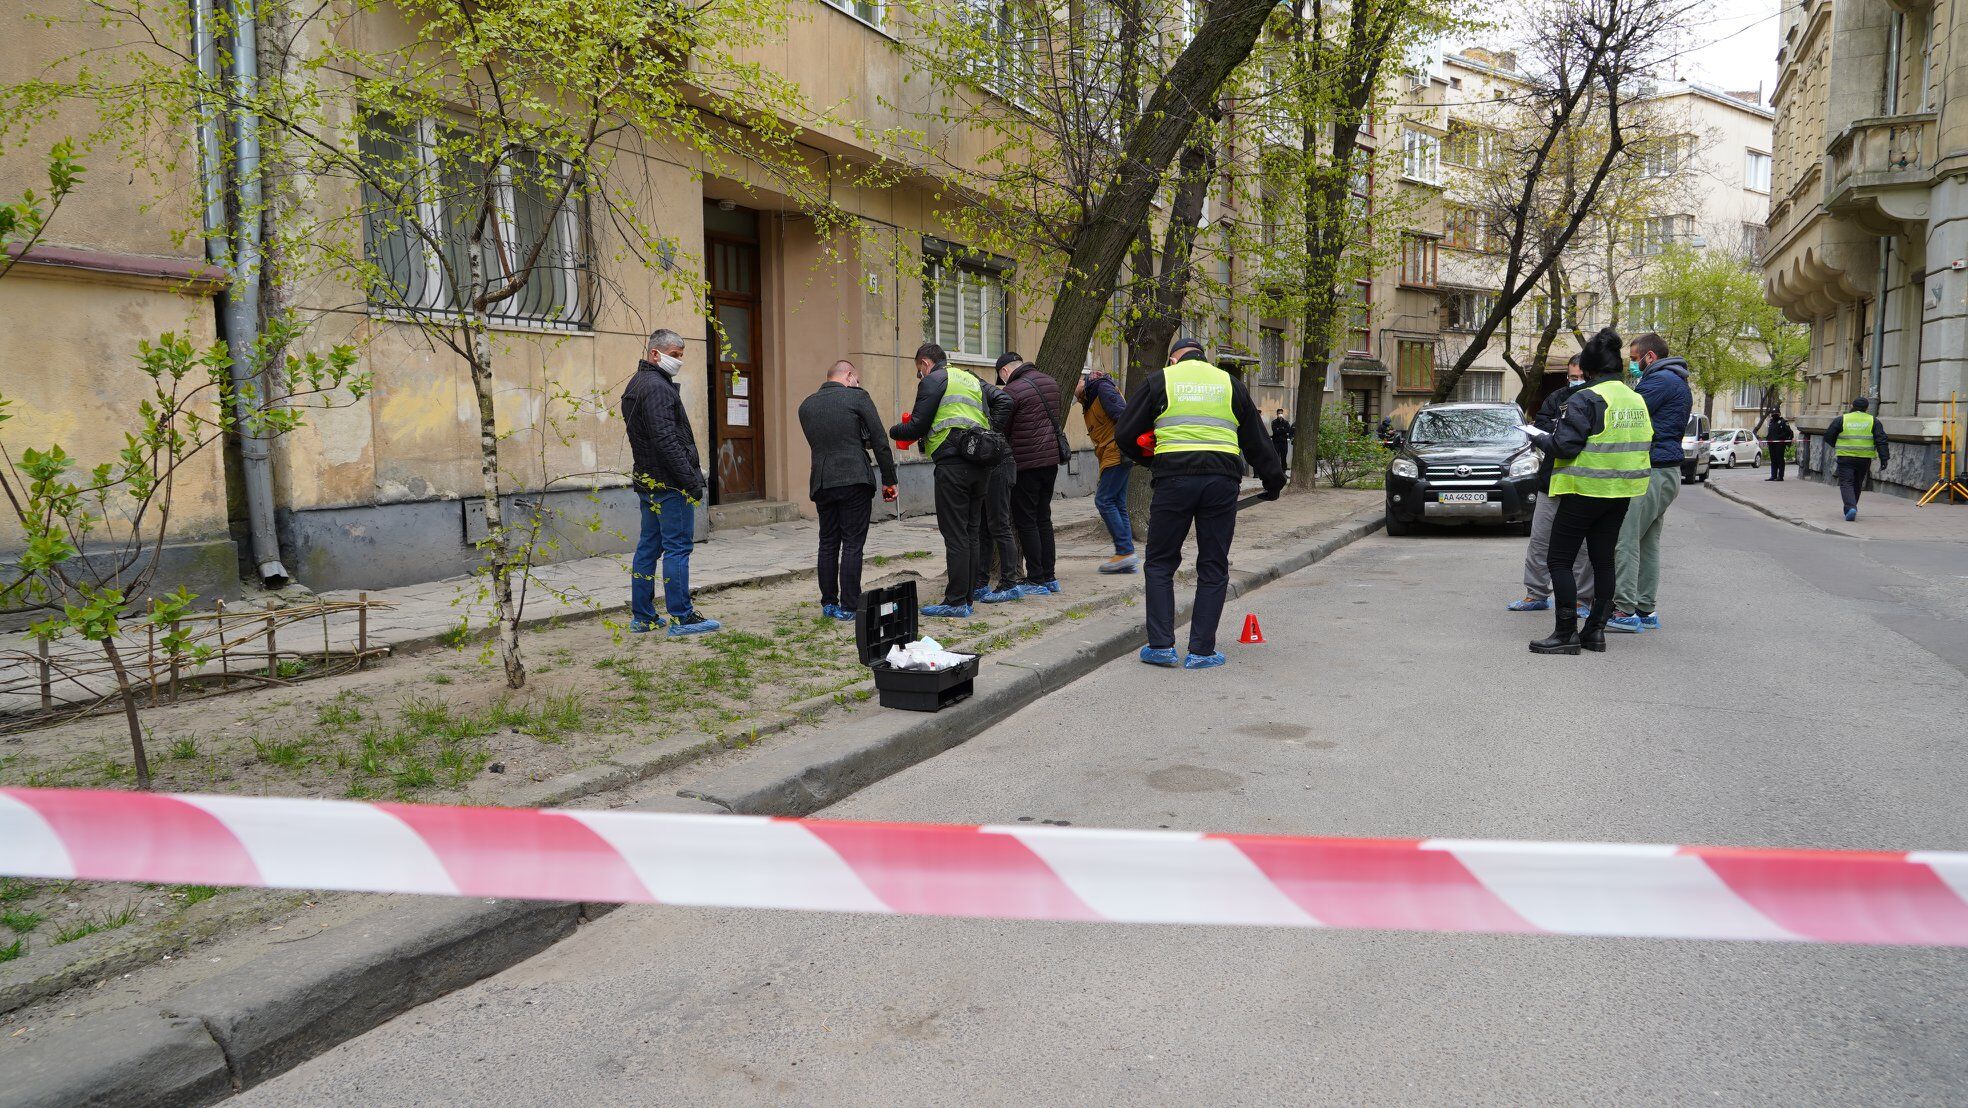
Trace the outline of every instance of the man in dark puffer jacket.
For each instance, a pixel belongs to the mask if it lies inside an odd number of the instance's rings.
[[[1021,589],[1026,596],[1059,592],[1051,507],[1059,466],[1064,463],[1056,418],[1063,400],[1058,384],[1030,362],[1002,363],[999,370],[1005,391],[1013,397],[1014,407],[1009,434],[1016,470],[1012,501],[1012,519],[1024,557],[1025,577]]]
[[[664,595],[671,637],[720,630],[721,624],[696,612],[689,592],[689,561],[694,540],[695,504],[703,500],[705,484],[687,412],[674,377],[683,367],[684,340],[676,331],[665,328],[651,334],[646,357],[640,361],[622,396],[621,409],[631,448],[634,483],[642,510],[639,540],[632,560],[630,631],[642,634],[663,625],[654,608],[654,581],[660,552]]]

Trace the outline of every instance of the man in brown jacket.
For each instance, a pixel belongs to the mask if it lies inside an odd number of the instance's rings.
[[[1083,372],[1075,388],[1075,396],[1082,406],[1083,418],[1101,468],[1094,504],[1110,533],[1115,552],[1114,556],[1096,568],[1103,573],[1134,573],[1139,567],[1128,510],[1127,493],[1132,464],[1121,452],[1114,439],[1115,427],[1125,410],[1125,401],[1114,381],[1103,372],[1090,370]]]

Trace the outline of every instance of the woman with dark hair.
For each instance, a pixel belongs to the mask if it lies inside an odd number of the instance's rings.
[[[1605,651],[1605,628],[1613,606],[1612,590],[1600,585],[1583,630],[1578,625],[1576,583],[1573,565],[1582,544],[1587,551],[1597,582],[1615,581],[1615,550],[1630,500],[1647,490],[1651,467],[1652,424],[1645,403],[1622,377],[1622,339],[1609,327],[1592,336],[1579,356],[1586,383],[1572,394],[1552,431],[1530,431],[1533,442],[1555,459],[1549,491],[1557,506],[1546,563],[1553,583],[1556,623],[1552,636],[1529,644],[1535,653],[1577,655],[1581,648]]]

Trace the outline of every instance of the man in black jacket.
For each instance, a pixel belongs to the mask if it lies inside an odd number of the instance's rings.
[[[848,360],[836,361],[826,381],[799,405],[798,417],[811,452],[810,496],[816,505],[820,532],[817,570],[824,615],[839,620],[852,620],[860,605],[862,556],[869,527],[875,486],[875,473],[868,460],[870,450],[879,468],[884,501],[895,501],[897,476],[892,452],[873,402],[861,388],[859,370]]]
[[[1793,427],[1778,410],[1771,414],[1766,440],[1770,453],[1771,475],[1765,481],[1781,481],[1785,479],[1789,448],[1794,439]]]
[[[673,637],[719,630],[721,624],[696,612],[690,598],[689,563],[694,537],[694,506],[704,498],[705,482],[687,412],[675,379],[683,367],[684,340],[676,331],[665,328],[651,333],[646,357],[640,361],[621,398],[621,410],[631,449],[634,481],[642,510],[640,533],[632,564],[630,630],[636,634],[651,631],[663,624],[654,608],[654,580],[660,552],[665,605],[669,621],[667,633]]]
[[[1526,592],[1524,598],[1506,606],[1512,612],[1549,610],[1552,580],[1546,563],[1557,504],[1547,493],[1554,463],[1550,454],[1543,454],[1538,477],[1538,499],[1534,512],[1530,538],[1527,548],[1523,577]],[[1578,355],[1573,355],[1568,364],[1566,385],[1552,393],[1542,404],[1532,422],[1540,431],[1553,432],[1566,403],[1585,382]],[[1594,594],[1595,582],[1589,556],[1582,548],[1576,562],[1575,571],[1579,604],[1588,607]]]
[[[1183,337],[1170,349],[1170,369],[1148,375],[1130,397],[1114,437],[1122,452],[1134,462],[1151,467],[1153,487],[1145,564],[1147,644],[1140,654],[1144,663],[1175,666],[1173,580],[1192,523],[1197,535],[1197,579],[1185,669],[1213,668],[1228,660],[1216,648],[1217,627],[1227,595],[1229,551],[1234,535],[1237,499],[1246,458],[1262,481],[1267,499],[1276,499],[1287,480],[1269,441],[1263,421],[1240,378],[1210,366],[1199,341]],[[1177,397],[1181,412],[1164,420],[1171,406],[1167,381],[1171,373],[1194,378]],[[1197,449],[1197,435],[1229,439],[1224,423],[1234,423],[1234,445],[1221,441]],[[1156,448],[1144,451],[1140,438],[1151,431],[1156,433]]]
[[[1274,451],[1279,457],[1281,468],[1289,474],[1290,464],[1290,442],[1295,433],[1295,426],[1286,417],[1286,410],[1280,407],[1269,427]]]
[[[971,591],[976,572],[975,540],[983,525],[983,510],[990,469],[967,462],[957,451],[957,436],[946,433],[930,456],[934,464],[935,501],[938,526],[946,548],[946,585],[942,604],[922,606],[920,614],[933,617],[967,618],[972,614]],[[968,369],[948,367],[946,353],[939,344],[925,343],[916,352],[915,363],[919,384],[914,406],[908,416],[889,430],[889,437],[902,444],[920,441],[926,445],[940,434],[936,427],[950,373],[969,373]],[[978,380],[990,425],[1009,419],[1012,399],[991,383]]]
[[[1009,435],[1015,466],[1015,480],[1012,490],[1011,519],[1026,564],[1021,593],[1026,596],[1058,593],[1055,539],[1051,511],[1058,470],[1064,462],[1058,418],[1062,403],[1061,389],[1053,379],[1014,354],[1000,360],[1000,379],[1014,403]]]

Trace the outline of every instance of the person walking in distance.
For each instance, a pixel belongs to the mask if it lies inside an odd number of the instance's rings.
[[[1832,446],[1836,460],[1836,472],[1843,505],[1843,518],[1847,521],[1856,521],[1860,497],[1875,460],[1882,466],[1890,461],[1890,447],[1881,422],[1869,412],[1870,402],[1865,396],[1852,400],[1850,411],[1832,420],[1824,434],[1824,441]]]
[[[643,634],[664,625],[653,604],[658,559],[660,554],[668,634],[672,637],[717,631],[722,624],[695,611],[689,588],[689,565],[695,532],[695,505],[703,500],[706,487],[690,422],[675,379],[683,368],[684,340],[678,332],[664,327],[651,333],[646,352],[621,397],[621,412],[629,440],[640,515],[639,539],[632,558],[630,632]]]
[[[1030,362],[1018,362],[999,370],[1004,391],[1014,399],[1009,441],[1016,469],[1012,495],[1012,522],[1025,561],[1021,592],[1027,596],[1058,593],[1055,538],[1052,517],[1052,503],[1059,467],[1066,462],[1067,445],[1058,420],[1063,398],[1058,384]]]
[[[1770,452],[1771,475],[1765,480],[1774,481],[1784,481],[1788,459],[1787,455],[1794,438],[1793,426],[1784,418],[1780,411],[1772,412],[1767,434],[1767,441]]]
[[[1128,507],[1128,483],[1133,464],[1120,450],[1115,437],[1116,423],[1125,414],[1125,401],[1112,379],[1102,371],[1085,370],[1075,386],[1075,397],[1081,405],[1083,421],[1095,449],[1100,471],[1095,497],[1095,508],[1107,529],[1115,554],[1096,568],[1102,574],[1134,573],[1139,566]]]
[[[1178,660],[1174,645],[1174,578],[1192,524],[1197,534],[1197,579],[1185,668],[1202,669],[1225,665],[1226,657],[1216,650],[1216,630],[1227,595],[1229,552],[1234,535],[1238,494],[1245,458],[1259,474],[1267,500],[1276,500],[1286,481],[1258,411],[1240,379],[1209,363],[1199,341],[1183,337],[1172,346],[1168,367],[1143,379],[1130,397],[1114,436],[1124,455],[1153,469],[1153,483],[1145,567],[1147,644],[1138,655],[1144,663],[1173,668]],[[1152,449],[1144,449],[1140,439],[1152,433]]]
[[[984,501],[991,469],[963,459],[957,447],[961,436],[989,430],[994,412],[1001,410],[1008,416],[1011,401],[995,386],[984,382],[965,368],[949,366],[942,346],[926,342],[916,352],[915,367],[919,382],[915,402],[908,418],[889,429],[888,437],[903,445],[917,441],[933,463],[935,505],[939,531],[945,546],[947,576],[942,603],[921,607],[922,616],[962,618],[972,615],[971,591],[976,573],[976,537],[983,526]]]
[[[1279,407],[1270,425],[1270,432],[1273,448],[1279,459],[1281,468],[1288,474],[1290,469],[1290,449],[1291,441],[1295,434],[1295,425],[1287,419],[1285,409]]]
[[[1682,358],[1670,356],[1665,340],[1651,331],[1632,340],[1630,369],[1638,370],[1640,379],[1633,389],[1644,401],[1653,431],[1650,474],[1644,495],[1637,497],[1627,511],[1619,533],[1615,610],[1606,628],[1628,634],[1660,629],[1657,605],[1660,571],[1660,544],[1666,512],[1679,493],[1683,456],[1682,441],[1692,410],[1692,394],[1687,380],[1690,369]]]
[[[1508,605],[1507,610],[1515,612],[1545,611],[1551,607],[1552,580],[1546,563],[1557,505],[1549,490],[1554,464],[1553,456],[1546,451],[1538,475],[1538,495],[1524,564],[1523,579],[1526,591],[1522,599]],[[1542,403],[1532,425],[1545,432],[1553,432],[1567,402],[1586,383],[1580,357],[1574,354],[1567,365],[1567,385],[1555,391]],[[1574,569],[1581,613],[1596,595],[1595,578],[1590,559],[1581,548]]]
[[[1547,561],[1555,602],[1555,626],[1551,636],[1528,644],[1534,653],[1578,655],[1580,648],[1603,652],[1612,601],[1602,590],[1580,628],[1574,564],[1581,545],[1587,547],[1597,581],[1613,580],[1615,555],[1631,503],[1646,493],[1659,470],[1650,459],[1657,436],[1645,402],[1621,377],[1620,337],[1608,327],[1591,338],[1579,357],[1587,382],[1570,392],[1553,430],[1530,430],[1533,441],[1555,459],[1549,490],[1557,504]]]
[[[972,599],[984,603],[1003,603],[1022,599],[1026,594],[1020,586],[1021,569],[1018,540],[1013,521],[1013,502],[1017,471],[1016,457],[1008,451],[989,471],[983,510],[983,524],[976,536],[976,571]],[[1013,407],[1008,393],[1004,407],[993,406],[990,412],[991,430],[1010,441]],[[998,358],[992,377],[999,379],[1007,367],[1018,363],[1019,354],[1007,353]],[[996,572],[996,585],[991,584],[994,567]]]
[[[883,501],[895,501],[897,477],[893,455],[873,401],[861,388],[858,368],[845,359],[833,363],[826,380],[799,405],[798,418],[812,454],[809,493],[816,507],[819,522],[818,579],[823,614],[837,620],[852,620],[860,605],[862,562],[876,486],[875,466],[879,467]],[[871,451],[875,465],[868,464]]]

